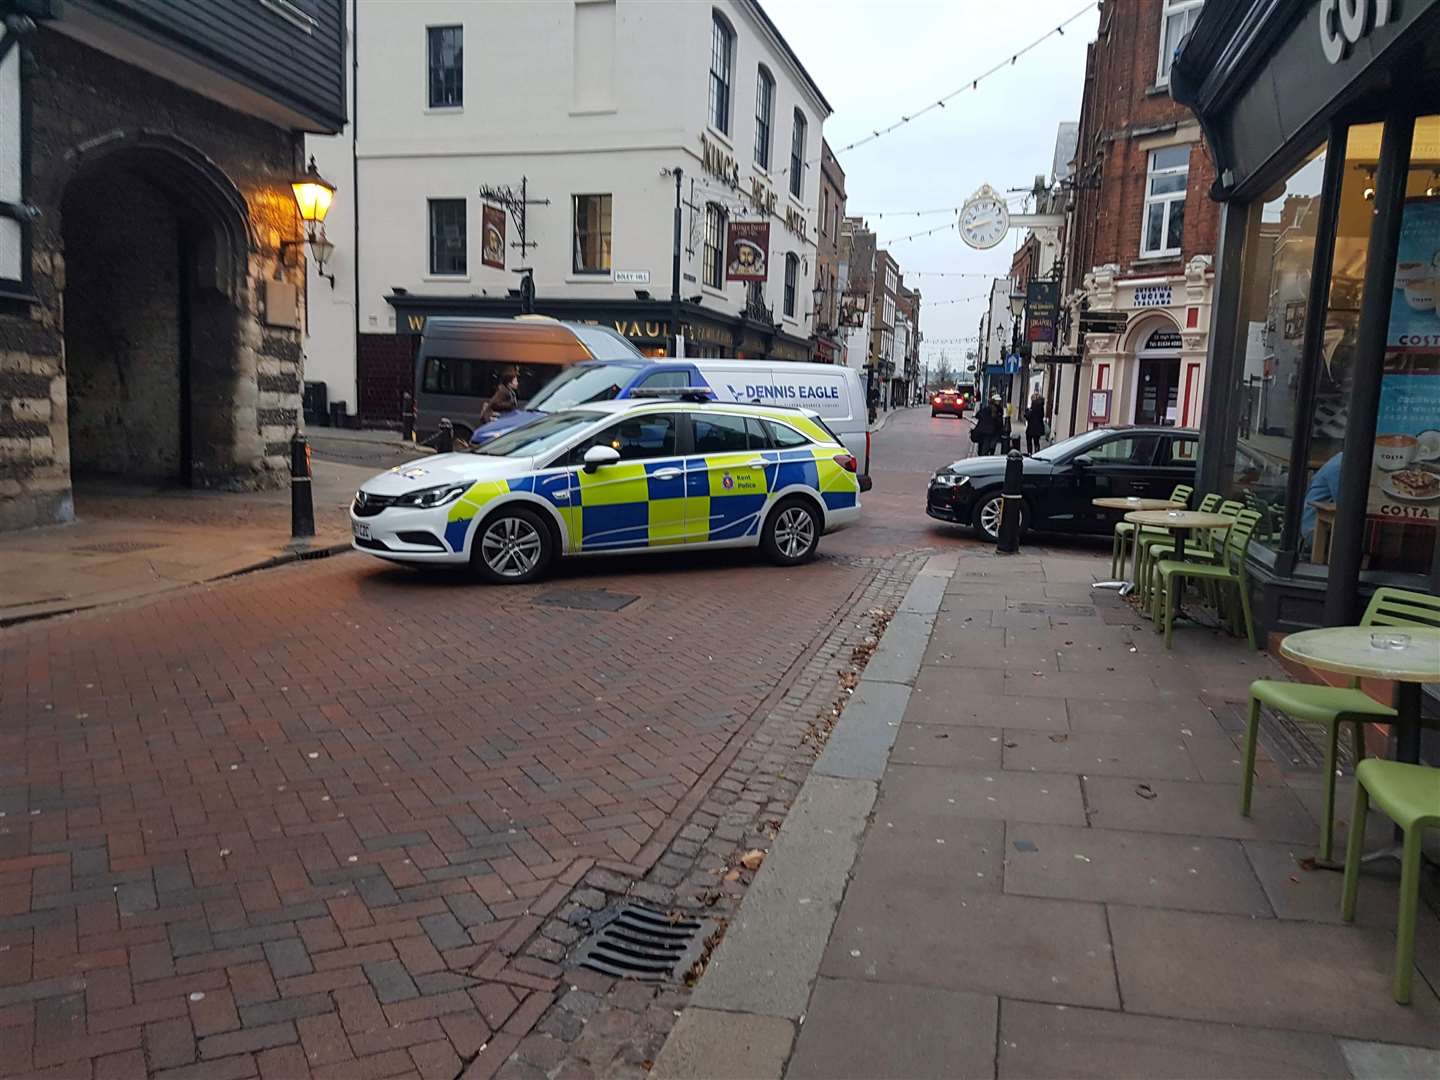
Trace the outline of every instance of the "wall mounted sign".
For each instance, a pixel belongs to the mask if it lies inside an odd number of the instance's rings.
[[[701,137],[702,149],[701,162],[704,171],[732,188],[738,187],[740,180],[739,166],[733,156],[711,141],[703,133]]]
[[[726,249],[726,281],[761,282],[766,280],[768,273],[768,252],[770,236],[770,222],[731,220],[728,226]]]
[[[1319,29],[1323,54],[1330,64],[1338,64],[1347,54],[1350,47],[1357,44],[1374,29],[1391,21],[1393,0],[1321,0],[1319,7]]]
[[[506,216],[503,209],[486,203],[482,209],[482,265],[504,270],[506,254]]]
[[[1147,352],[1157,351],[1178,352],[1181,348],[1182,342],[1180,333],[1174,330],[1156,329],[1149,334],[1142,349]]]
[[[1057,337],[1059,306],[1059,282],[1029,281],[1026,291],[1026,342],[1054,344]]]
[[[649,270],[614,270],[613,275],[613,281],[617,284],[629,284],[646,285],[650,283],[651,277]]]
[[[1138,308],[1171,306],[1173,293],[1171,286],[1167,285],[1141,286],[1136,286],[1134,290],[1134,306]]]
[[[1112,391],[1108,389],[1095,389],[1090,391],[1089,420],[1092,425],[1108,423],[1110,418],[1110,408]]]
[[[1285,339],[1290,340],[1300,339],[1303,335],[1307,302],[1303,300],[1294,300],[1286,303],[1284,310],[1283,335]]]

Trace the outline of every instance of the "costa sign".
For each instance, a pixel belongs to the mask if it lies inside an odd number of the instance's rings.
[[[1350,47],[1356,44],[1374,28],[1387,24],[1392,17],[1393,0],[1319,0],[1319,27],[1323,52],[1327,62],[1337,64],[1346,56]]]

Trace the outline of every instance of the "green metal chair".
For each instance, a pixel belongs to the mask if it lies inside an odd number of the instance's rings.
[[[1202,543],[1187,543],[1186,556],[1188,561],[1223,563],[1225,548],[1225,530],[1205,529]],[[1172,557],[1176,550],[1175,538],[1167,533],[1162,539],[1147,546],[1146,560],[1151,571],[1158,560]],[[1219,501],[1219,496],[1206,496],[1217,500],[1218,506],[1206,507],[1203,499],[1201,509],[1208,509],[1235,520],[1243,508],[1242,504],[1234,500]],[[1147,573],[1139,585],[1142,610],[1150,612],[1153,585],[1153,573]]]
[[[1395,962],[1392,989],[1395,1002],[1407,1005],[1411,999],[1417,914],[1419,898],[1423,830],[1440,827],[1440,770],[1425,766],[1371,758],[1358,763],[1355,773],[1355,799],[1348,842],[1343,890],[1342,917],[1346,922],[1354,921],[1365,830],[1364,824],[1371,802],[1403,830],[1399,911],[1397,921]]]
[[[1143,573],[1144,543],[1153,540],[1164,540],[1170,538],[1167,531],[1151,527],[1137,528],[1131,523],[1121,521],[1115,527],[1115,539],[1112,545],[1112,571],[1118,574],[1124,570],[1126,540],[1132,538],[1132,563],[1135,574],[1132,580],[1139,584],[1144,583]],[[1194,490],[1192,485],[1176,485],[1169,497],[1170,505],[1181,509],[1188,508],[1190,498]],[[1116,564],[1118,555],[1118,569]]]
[[[1364,759],[1363,724],[1385,722],[1396,717],[1396,710],[1374,699],[1359,688],[1359,679],[1354,677],[1346,688],[1276,680],[1257,680],[1251,684],[1249,715],[1245,739],[1241,802],[1241,815],[1250,815],[1260,708],[1262,704],[1304,721],[1326,727],[1325,789],[1319,858],[1323,863],[1332,859],[1333,816],[1340,724],[1352,723],[1354,753],[1357,763]],[[1376,590],[1360,622],[1360,626],[1440,626],[1440,597],[1389,587]]]
[[[1153,568],[1157,587],[1152,598],[1152,615],[1158,633],[1163,627],[1166,649],[1172,646],[1174,619],[1180,592],[1187,579],[1208,582],[1220,588],[1233,586],[1239,595],[1239,606],[1246,636],[1252,649],[1257,648],[1249,603],[1246,555],[1251,534],[1259,518],[1254,512],[1242,510],[1237,516],[1236,524],[1227,529],[1224,541],[1225,559],[1218,564],[1163,559],[1156,562]]]

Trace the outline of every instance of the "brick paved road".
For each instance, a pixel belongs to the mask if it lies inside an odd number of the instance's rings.
[[[748,722],[820,677],[808,661],[887,559],[956,540],[930,530],[920,496],[926,473],[964,447],[962,425],[910,412],[877,436],[877,479],[864,526],[826,540],[824,560],[793,571],[774,570],[740,554],[584,564],[534,588],[502,589],[426,579],[355,556],[285,568],[130,606],[0,632],[0,1075],[224,1077],[454,1077],[488,1040],[524,1036],[551,1004],[561,969],[527,941],[593,865],[639,876],[655,863],[739,751]],[[576,587],[637,597],[620,612],[574,610],[536,602]]]

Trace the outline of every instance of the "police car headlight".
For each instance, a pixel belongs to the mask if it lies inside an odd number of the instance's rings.
[[[411,492],[396,498],[393,505],[414,508],[434,508],[444,506],[457,500],[472,485],[468,482],[463,483],[440,485]]]
[[[943,472],[937,472],[931,476],[931,483],[936,486],[947,487],[960,487],[970,482],[969,476]]]

